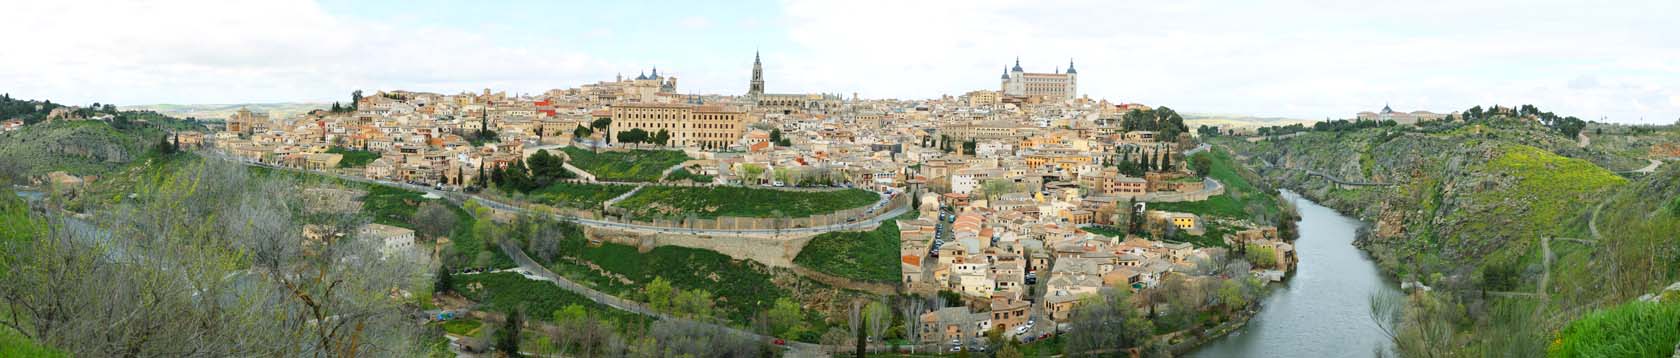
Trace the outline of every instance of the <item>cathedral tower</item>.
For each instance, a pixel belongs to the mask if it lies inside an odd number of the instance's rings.
[[[762,65],[759,55],[756,51],[752,71],[752,76],[747,95],[752,96],[762,95],[764,92],[764,83]]]

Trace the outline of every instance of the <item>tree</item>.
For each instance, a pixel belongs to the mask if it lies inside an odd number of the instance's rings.
[[[1172,159],[1172,152],[1169,151],[1162,153],[1162,158],[1159,170],[1162,171],[1173,171],[1174,169]]]
[[[546,150],[539,150],[526,160],[531,171],[532,187],[537,188],[547,187],[549,185],[560,180],[574,177],[574,174],[565,169],[564,159],[558,156],[552,155]]]
[[[792,181],[793,177],[790,170],[784,166],[777,166],[772,171],[772,176],[773,180],[787,185],[792,185]]]
[[[1199,153],[1190,158],[1190,165],[1192,169],[1198,176],[1205,177],[1211,172],[1212,164],[1212,159],[1207,154]]]
[[[669,132],[665,129],[660,129],[652,135],[652,142],[660,146],[666,146],[670,140],[670,136]]]
[[[913,296],[901,301],[900,309],[905,322],[904,333],[905,338],[911,343],[911,353],[915,354],[915,348],[920,342],[920,317],[924,308],[926,301],[918,297]]]
[[[885,341],[883,335],[892,321],[892,311],[883,303],[876,301],[869,303],[865,308],[864,314],[866,326],[869,336],[875,339],[875,341]]]
[[[354,90],[352,93],[352,100],[350,104],[350,110],[358,110],[360,101],[363,96],[361,90]]]
[[[612,122],[610,118],[598,118],[591,122],[590,126],[593,130],[593,132],[599,132],[603,133],[603,139],[610,144],[612,141],[612,136],[609,130]]]
[[[173,154],[175,147],[171,143],[167,135],[161,138],[155,149],[161,155],[167,156]]]
[[[850,306],[847,323],[851,333],[850,337],[854,337],[854,351],[857,357],[862,358],[866,350],[867,339],[864,324],[863,304],[859,301],[853,301]]]
[[[592,136],[593,132],[591,129],[580,124],[573,131],[574,138],[579,139],[586,138]]]
[[[656,310],[665,310],[670,309],[673,296],[673,289],[670,283],[662,277],[657,277],[645,286],[644,290],[648,299],[650,307]]]
[[[770,321],[772,334],[787,338],[796,338],[805,330],[803,316],[799,302],[787,297],[781,297],[776,300],[772,308],[767,315]]]
[[[453,292],[453,280],[452,275],[447,266],[448,265],[440,265],[435,276],[435,280],[433,288],[433,292],[440,293]]]
[[[422,204],[411,218],[410,222],[424,238],[434,240],[449,233],[455,226],[457,217],[452,209],[433,201],[429,201]]]
[[[765,170],[763,166],[757,164],[747,163],[741,165],[741,172],[740,174],[744,181],[744,185],[751,185],[758,184]]]
[[[1153,323],[1139,313],[1132,304],[1125,290],[1105,289],[1097,295],[1089,298],[1072,312],[1069,319],[1071,327],[1068,333],[1062,334],[1066,342],[1066,350],[1070,356],[1099,356],[1112,355],[1115,350],[1141,346],[1150,338],[1153,331]]]
[[[519,309],[515,309],[508,313],[503,325],[501,329],[497,330],[496,335],[495,349],[500,352],[509,357],[522,357],[519,347],[521,336],[521,331],[523,327],[523,320]]]
[[[1275,251],[1272,246],[1252,243],[1248,243],[1244,253],[1244,258],[1257,267],[1262,268],[1277,268],[1279,262],[1277,261]]]
[[[1016,184],[1011,180],[1003,178],[990,179],[982,183],[982,189],[987,199],[994,201],[1004,194],[1016,191]]]

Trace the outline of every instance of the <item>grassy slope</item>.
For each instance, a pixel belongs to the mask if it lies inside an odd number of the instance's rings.
[[[558,207],[565,207],[581,209],[598,209],[606,201],[630,191],[635,186],[627,185],[591,184],[564,182],[557,182],[547,187],[535,190],[526,194],[529,199],[535,202]]]
[[[1657,303],[1643,302],[1634,302],[1595,312],[1570,324],[1560,332],[1559,338],[1552,343],[1548,353],[1550,357],[1563,358],[1586,357],[1665,357],[1673,353],[1676,343],[1680,343],[1680,302]]]
[[[91,121],[55,121],[27,126],[17,131],[0,133],[0,168],[10,171],[9,175],[22,174],[29,176],[41,175],[51,171],[63,170],[75,175],[104,174],[115,168],[144,156],[161,138],[163,132],[153,129],[119,130],[103,122]]]
[[[1194,213],[1206,216],[1218,216],[1239,219],[1268,218],[1278,218],[1282,209],[1269,189],[1264,188],[1251,181],[1243,172],[1247,170],[1239,166],[1227,151],[1221,149],[1196,154],[1205,155],[1213,159],[1209,176],[1225,185],[1225,194],[1214,196],[1206,200],[1189,202],[1149,203],[1151,209]]]
[[[770,268],[751,260],[736,260],[713,251],[663,245],[644,253],[634,247],[607,242],[592,247],[580,230],[568,230],[563,236],[556,259],[545,264],[552,271],[580,284],[623,298],[646,302],[644,287],[656,277],[665,278],[675,289],[692,290],[705,290],[715,297],[715,308],[719,316],[735,326],[750,327],[752,315],[768,311],[778,298],[810,299],[830,290],[812,281],[788,282],[784,279],[797,276],[775,276]],[[823,314],[816,312],[810,301],[806,301],[806,323],[818,328],[815,334],[820,334],[826,326]],[[784,337],[814,342],[818,337]],[[801,293],[787,287],[800,287]]]
[[[583,296],[567,291],[551,283],[528,279],[515,272],[497,272],[454,276],[454,289],[469,299],[483,304],[478,308],[487,311],[505,313],[518,309],[523,310],[527,318],[542,321],[553,321],[553,313],[573,304],[581,305],[589,312],[616,322],[646,322],[645,317],[596,303]]]
[[[875,193],[859,189],[817,192],[734,187],[647,187],[614,205],[630,210],[632,217],[644,219],[661,217],[682,218],[690,214],[703,218],[713,218],[723,216],[752,217],[775,217],[777,213],[790,218],[797,218],[866,206],[878,200],[879,196]]]
[[[643,150],[595,152],[580,148],[566,147],[561,149],[570,157],[570,164],[594,175],[598,180],[611,181],[651,182],[658,180],[666,169],[692,159],[681,151],[669,150]]]
[[[373,161],[380,158],[382,154],[375,152],[343,148],[341,147],[334,147],[328,149],[327,153],[340,154],[344,156],[337,167],[344,168],[364,167]]]
[[[806,268],[833,275],[862,281],[883,282],[896,282],[902,274],[899,253],[901,239],[895,219],[881,223],[875,230],[858,232],[844,231],[824,233],[812,238],[796,257],[794,263]],[[912,211],[899,219],[913,219],[919,212]]]

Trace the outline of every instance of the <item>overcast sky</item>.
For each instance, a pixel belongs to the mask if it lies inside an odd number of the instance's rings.
[[[1181,111],[1307,118],[1343,117],[1389,104],[1398,110],[1454,111],[1474,105],[1532,103],[1559,114],[1621,122],[1674,123],[1680,112],[1680,1],[1225,1],[754,1],[564,2],[538,1],[101,1],[47,0],[5,4],[0,23],[7,45],[0,53],[0,91],[19,97],[77,104],[232,103],[344,100],[350,91],[403,89],[451,93],[489,88],[525,94],[636,74],[654,67],[679,77],[680,92],[738,94],[746,91],[753,51],[763,51],[768,91],[857,93],[866,98],[925,98],[998,87],[998,75],[1019,56],[1027,71],[1050,72],[1076,61],[1081,95],[1172,107]]]

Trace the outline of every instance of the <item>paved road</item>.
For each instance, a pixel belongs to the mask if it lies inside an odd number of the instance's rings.
[[[816,234],[835,231],[847,231],[868,229],[906,213],[910,208],[906,206],[877,214],[872,217],[854,222],[801,228],[771,229],[700,229],[678,228],[626,223],[608,220],[590,219],[560,214],[551,214],[553,218],[573,221],[582,225],[599,228],[627,229],[670,234],[715,235],[723,236],[732,235],[753,235],[776,236],[787,234]],[[489,199],[480,196],[454,192],[440,192],[430,187],[361,177],[350,176],[278,166],[210,152],[200,152],[207,157],[227,160],[245,165],[328,176],[343,180],[381,185],[392,186],[439,195],[448,198],[459,200],[458,196],[464,196],[480,204],[501,210],[511,211],[522,214],[535,212],[528,209]],[[891,198],[884,195],[873,205],[884,207]]]
[[[1200,152],[1209,150],[1212,147],[1206,143],[1202,143],[1196,147],[1189,150],[1183,152],[1183,156],[1187,158],[1195,154]]]
[[[1655,172],[1655,171],[1663,162],[1659,160],[1655,159],[1648,159],[1650,164],[1648,166],[1638,169],[1631,171],[1634,173],[1644,173],[1646,174]]]

